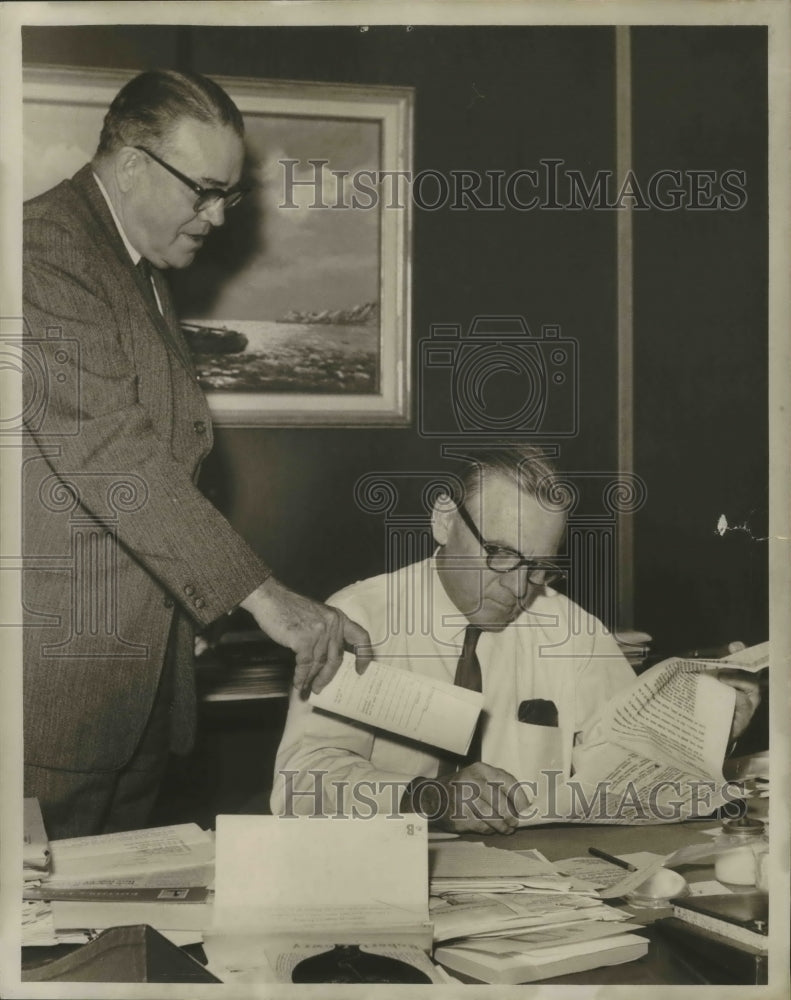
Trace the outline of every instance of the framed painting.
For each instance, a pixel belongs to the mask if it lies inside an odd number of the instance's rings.
[[[216,78],[242,111],[246,128],[245,198],[229,212],[224,226],[216,230],[190,269],[169,272],[182,325],[216,423],[227,426],[408,424],[410,412],[410,200],[405,181],[412,166],[412,89],[237,78]],[[104,115],[113,97],[134,72],[26,66],[24,73],[24,198],[30,198],[70,176],[93,156]]]

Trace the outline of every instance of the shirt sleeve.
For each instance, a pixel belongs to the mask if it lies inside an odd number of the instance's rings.
[[[581,734],[581,742],[587,742],[595,736],[595,725],[602,708],[618,693],[630,686],[636,680],[636,675],[611,634],[607,632],[599,621],[591,617],[590,621],[593,625],[593,634],[587,655],[581,658],[575,685],[575,731]]]
[[[41,453],[56,475],[77,483],[80,504],[101,522],[106,515],[108,475],[133,484],[112,523],[119,542],[201,624],[207,624],[234,607],[270,575],[270,571],[193,482],[194,468],[177,459],[138,399],[138,372],[128,344],[124,340],[116,308],[103,284],[99,255],[75,246],[70,233],[63,227],[39,218],[26,223],[24,290],[26,323],[30,337],[42,338],[46,330],[55,328],[76,347],[69,374],[74,390],[49,392],[44,419],[27,429],[38,441]],[[57,433],[62,427],[77,427],[77,434]]]
[[[383,770],[371,763],[376,734],[369,728],[312,708],[296,690],[292,690],[284,734],[276,757],[271,806],[274,815],[347,815],[365,817],[397,813],[400,801],[407,784],[418,775],[407,771],[400,772]],[[336,596],[327,601],[374,634],[370,611],[357,601]]]

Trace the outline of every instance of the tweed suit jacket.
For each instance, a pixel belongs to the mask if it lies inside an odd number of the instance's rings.
[[[129,761],[143,732],[157,688],[170,632],[175,672],[170,746],[184,752],[194,736],[195,702],[192,654],[194,623],[207,624],[232,609],[269,575],[269,570],[195,486],[200,465],[212,445],[211,421],[162,274],[154,276],[164,315],[156,307],[126,249],[88,164],[71,179],[27,203],[24,214],[24,312],[31,377],[24,393],[28,439],[23,461],[24,726],[26,763],[79,771],[116,770]]]

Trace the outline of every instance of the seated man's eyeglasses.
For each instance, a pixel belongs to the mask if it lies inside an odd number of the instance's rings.
[[[486,553],[487,566],[494,572],[503,574],[511,572],[521,567],[527,567],[527,580],[534,585],[541,586],[558,582],[566,578],[566,572],[554,564],[528,559],[515,550],[498,546],[487,542],[480,533],[464,504],[460,501],[457,508],[462,520]]]
[[[214,207],[222,201],[224,210],[228,210],[238,204],[247,192],[246,188],[238,186],[225,190],[218,188],[206,188],[191,179],[169,164],[144,146],[136,144],[135,148],[143,152],[188,187],[197,197],[193,207],[195,214]]]

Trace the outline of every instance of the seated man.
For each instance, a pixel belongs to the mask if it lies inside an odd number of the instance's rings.
[[[539,448],[517,445],[480,454],[462,477],[463,503],[440,497],[432,513],[432,532],[438,547],[432,558],[349,586],[328,601],[367,629],[372,639],[374,657],[394,667],[483,691],[483,709],[470,754],[464,759],[317,711],[294,694],[277,756],[271,805],[274,814],[343,815],[378,810],[423,812],[446,829],[480,833],[513,832],[517,815],[531,804],[521,782],[538,781],[542,772],[559,771],[561,781],[572,774],[572,752],[604,704],[635,677],[613,638],[599,622],[550,586],[561,574],[554,560],[565,530],[565,516],[548,501],[556,473]]]

